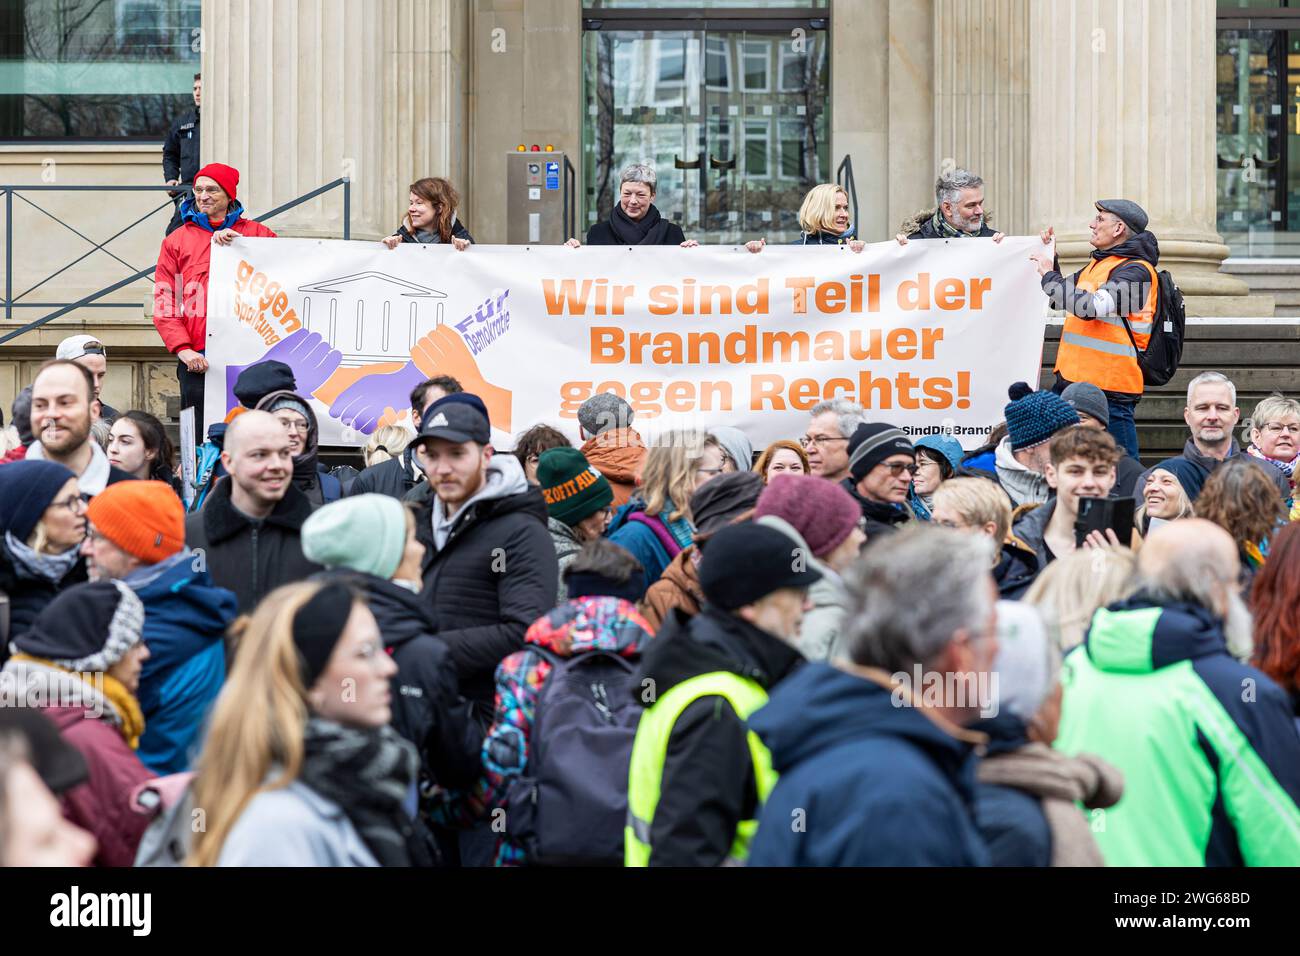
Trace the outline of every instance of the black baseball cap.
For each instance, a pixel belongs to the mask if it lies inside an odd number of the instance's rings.
[[[489,420],[480,400],[475,396],[470,396],[474,401],[468,401],[461,397],[467,393],[457,393],[445,397],[428,408],[424,414],[420,431],[416,439],[417,444],[423,444],[426,439],[439,438],[458,444],[471,441],[483,445],[489,444],[491,439]]]

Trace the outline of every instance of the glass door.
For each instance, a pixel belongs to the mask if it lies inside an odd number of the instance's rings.
[[[787,29],[785,24],[732,27],[702,20],[696,29],[657,29],[651,24],[607,24],[584,33],[585,122],[584,126],[585,226],[608,218],[617,198],[620,171],[631,162],[644,161],[654,164],[658,177],[656,203],[661,214],[680,224],[688,237],[704,243],[733,243],[765,235],[771,242],[791,241],[798,236],[797,211],[807,189],[830,178],[828,129],[829,35],[825,30]]]

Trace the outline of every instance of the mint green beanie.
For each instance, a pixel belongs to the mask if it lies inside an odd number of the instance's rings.
[[[341,567],[374,575],[387,580],[395,574],[402,561],[407,537],[406,507],[397,499],[386,495],[370,493],[340,499],[317,509],[302,525],[300,539],[304,555],[309,560],[331,568]]]

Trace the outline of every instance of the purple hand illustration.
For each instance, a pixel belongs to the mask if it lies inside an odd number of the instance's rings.
[[[387,411],[399,412],[410,404],[410,391],[428,377],[412,362],[408,362],[403,368],[393,372],[371,374],[359,379],[344,390],[330,407],[329,414],[347,426],[368,435],[373,432]]]
[[[227,398],[227,410],[240,404],[234,393],[234,386],[239,374],[253,365],[269,361],[281,361],[293,370],[297,394],[309,397],[330,378],[342,361],[342,353],[328,344],[319,333],[300,329],[274,345],[256,362],[241,366],[229,365],[226,372]]]

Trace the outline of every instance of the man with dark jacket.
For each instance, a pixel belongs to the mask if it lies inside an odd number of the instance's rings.
[[[196,73],[193,78],[193,91],[194,109],[181,114],[172,122],[163,146],[163,170],[166,184],[170,186],[191,186],[199,166],[200,146],[200,117],[202,82],[201,75]],[[182,191],[172,195],[176,210],[166,231],[168,235],[180,226],[183,222],[180,211]]]
[[[366,468],[358,474],[349,491],[349,496],[376,492],[402,500],[417,484],[424,482],[424,474],[415,456],[416,450],[412,442],[400,455]],[[425,410],[436,401],[450,394],[464,392],[459,383],[452,376],[440,376],[423,381],[413,389],[410,395],[410,411],[413,427],[418,431]]]
[[[438,624],[438,635],[449,647],[464,696],[472,702],[476,718],[485,730],[493,715],[495,668],[506,656],[522,648],[526,628],[554,606],[558,573],[557,558],[547,527],[547,509],[540,488],[528,484],[522,467],[513,455],[493,455],[489,421],[478,397],[462,393],[442,398],[427,409],[415,446],[432,493],[416,515],[417,538],[424,546],[422,599],[429,605]]]
[[[1240,597],[1237,546],[1229,534],[1207,520],[1192,518],[1167,523],[1149,536],[1138,554],[1138,591],[1130,598],[1097,612],[1083,641],[1064,660],[1062,718],[1056,747],[1068,753],[1093,752],[1117,767],[1125,777],[1125,795],[1094,834],[1107,866],[1296,866],[1300,861],[1300,745],[1288,696],[1266,674],[1235,659],[1252,650],[1251,617]]]
[[[888,535],[915,518],[905,503],[916,470],[914,446],[900,429],[885,423],[865,423],[860,425],[850,438],[848,445],[850,476],[840,483],[858,502],[862,509],[864,520],[863,528],[870,542],[879,537]]]
[[[628,824],[625,834],[626,866],[709,866],[745,862],[759,811],[775,780],[768,752],[745,725],[751,714],[766,703],[770,692],[806,661],[794,645],[807,602],[807,589],[823,577],[779,529],[744,522],[722,528],[710,540],[698,572],[706,603],[693,618],[673,608],[654,640],[649,643],[633,683],[646,707],[638,725],[629,771]]]
[[[1044,249],[1031,255],[1052,308],[1067,312],[1055,363],[1057,393],[1073,382],[1087,381],[1105,391],[1109,408],[1108,430],[1133,459],[1139,456],[1134,410],[1144,391],[1144,377],[1136,355],[1148,346],[1157,308],[1159,247],[1155,236],[1147,230],[1148,214],[1134,201],[1117,199],[1096,201],[1097,214],[1089,224],[1092,252],[1088,265],[1065,280],[1055,256],[1054,230],[1049,227],[1042,235]]]
[[[936,208],[918,213],[903,225],[896,238],[901,246],[911,239],[993,238],[998,243],[1004,236],[988,226],[984,206],[984,181],[973,172],[958,168],[945,173],[938,178],[935,187]]]
[[[221,458],[228,475],[220,479],[201,510],[186,517],[185,543],[200,555],[215,584],[235,592],[240,613],[251,612],[266,593],[283,584],[298,581],[321,569],[303,556],[300,541],[300,528],[313,509],[307,497],[292,484],[293,468],[289,437],[282,425],[269,413],[253,410],[238,416],[227,429]]]
[[[987,676],[997,651],[995,589],[988,571],[990,545],[981,537],[941,528],[917,527],[894,536],[886,548],[869,548],[849,576],[851,600],[844,631],[850,660],[837,667],[815,661],[778,687],[769,703],[748,722],[770,751],[773,770],[781,776],[763,807],[749,863],[754,866],[985,866],[990,861],[974,817],[975,751],[987,738],[966,728],[995,703]],[[933,599],[937,581],[942,583],[943,600]]]

